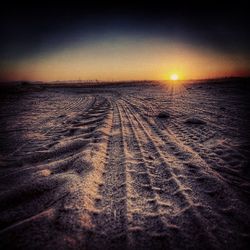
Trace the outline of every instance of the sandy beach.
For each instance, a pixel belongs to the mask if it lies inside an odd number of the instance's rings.
[[[33,86],[19,85],[14,88],[5,88],[0,100],[0,240],[1,249],[194,249],[246,249],[250,239],[250,178],[249,163],[250,149],[249,128],[250,114],[249,103],[250,89],[246,81],[236,80],[215,81],[187,84],[176,87],[151,82],[103,86]]]

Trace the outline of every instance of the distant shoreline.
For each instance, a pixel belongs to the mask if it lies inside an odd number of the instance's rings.
[[[4,81],[0,82],[0,87],[5,86],[20,86],[18,85],[25,86],[35,85],[56,86],[80,86],[84,87],[89,86],[112,86],[117,85],[122,86],[120,85],[143,84],[154,84],[169,83],[173,81],[169,80],[129,80],[113,81],[109,81],[87,80],[76,80],[54,81],[45,82],[41,81],[29,81],[21,80],[19,81]],[[216,78],[200,79],[178,80],[178,82],[181,82],[185,84],[203,83],[207,82],[208,83],[212,83],[212,82],[216,83],[232,81],[239,80],[243,81],[248,80],[250,79],[250,75],[249,77],[226,77]]]

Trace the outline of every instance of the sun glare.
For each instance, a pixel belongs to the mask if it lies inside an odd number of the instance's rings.
[[[180,77],[176,74],[171,74],[170,79],[174,81],[178,80],[179,78]]]

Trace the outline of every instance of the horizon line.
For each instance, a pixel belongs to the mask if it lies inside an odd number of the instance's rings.
[[[55,80],[51,81],[31,80],[0,80],[0,84],[3,83],[108,83],[137,82],[165,82],[170,81],[168,82],[174,81],[170,79],[157,79],[159,80],[153,79],[135,79],[111,80],[91,79],[79,80],[73,79],[69,79],[67,80]],[[249,76],[226,76],[220,77],[202,78],[198,78],[182,79],[174,80],[176,81],[182,82],[189,81],[198,81],[215,80],[234,79],[238,78],[241,79],[246,78],[250,78],[250,74]]]

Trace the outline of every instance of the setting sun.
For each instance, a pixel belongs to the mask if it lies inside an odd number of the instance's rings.
[[[179,79],[179,76],[176,74],[171,74],[170,79],[174,81]]]

